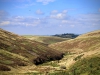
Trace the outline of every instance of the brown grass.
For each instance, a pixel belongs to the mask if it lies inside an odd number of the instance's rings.
[[[2,63],[3,65],[7,65],[7,67],[10,66],[10,67],[14,67],[16,68],[18,66],[24,66],[33,64],[37,64],[35,65],[43,63],[47,61],[54,60],[58,60],[62,58],[63,57],[62,52],[54,50],[54,49],[48,47],[47,44],[42,43],[32,40],[27,39],[24,37],[19,36],[10,32],[8,32],[4,30],[0,29],[0,60],[1,58],[0,64]]]
[[[72,50],[79,49],[85,51],[94,50],[99,48],[100,46],[100,36],[99,32],[96,34],[97,33],[93,33],[97,35],[97,34],[99,34],[97,38],[95,35],[94,35],[91,37],[87,36],[89,37],[86,36],[86,38],[84,35],[83,39],[81,36],[83,36],[83,35],[79,36],[78,38],[66,41],[62,42],[49,45],[49,47],[62,51],[66,52],[64,51],[70,51],[71,53]],[[93,35],[91,34],[87,33],[89,34],[87,35]],[[93,38],[93,36],[94,36],[94,37]],[[81,37],[81,38],[80,39],[80,37]],[[85,38],[84,39],[84,37],[85,37]],[[74,51],[73,50],[73,52],[74,52]]]
[[[4,65],[1,65],[0,63],[0,71],[10,71],[12,70],[8,67]]]

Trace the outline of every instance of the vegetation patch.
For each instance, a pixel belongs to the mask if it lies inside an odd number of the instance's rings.
[[[4,64],[9,65],[14,63],[14,61],[8,60],[0,60],[0,63]]]
[[[0,71],[9,71],[12,70],[8,67],[4,65],[0,65]]]
[[[63,70],[59,72],[49,73],[49,75],[68,75],[70,74],[66,71],[63,71]]]
[[[57,61],[50,61],[52,62],[47,62],[40,65],[43,66],[49,66],[58,67],[59,65],[58,66]]]
[[[100,75],[100,57],[96,56],[95,57],[87,58],[85,58],[77,62],[71,67],[70,71],[73,71],[69,73],[73,74],[71,75],[76,75],[74,74],[78,75],[88,73],[88,75]]]
[[[85,54],[81,54],[83,55],[80,55],[74,58],[75,61],[79,60],[77,59],[81,59],[81,57]]]
[[[78,60],[73,66],[72,64],[72,68],[71,66],[69,70],[68,70],[57,72],[51,73],[48,75],[100,75],[100,57],[96,56],[89,58],[85,58],[81,60]]]
[[[64,38],[53,36],[37,36],[29,35],[25,35],[23,36],[29,39],[33,40],[47,44],[51,44],[64,41],[67,40],[71,39],[69,38]]]
[[[25,73],[25,75],[44,75],[42,73],[36,72],[29,72]]]
[[[17,58],[21,59],[25,61],[28,61],[28,59],[20,55],[9,52],[5,50],[0,49],[0,54],[14,59]]]

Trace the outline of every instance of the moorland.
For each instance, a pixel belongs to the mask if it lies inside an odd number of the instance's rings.
[[[66,37],[50,36],[43,36],[25,35],[19,36],[19,35],[0,29],[0,75],[100,75],[100,30],[93,31],[88,33],[77,36],[73,38],[71,36],[66,38]]]

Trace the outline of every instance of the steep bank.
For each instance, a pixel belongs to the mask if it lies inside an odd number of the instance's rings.
[[[63,56],[63,54],[59,51],[53,50],[55,49],[50,48],[45,44],[39,42],[33,41],[35,40],[30,40],[23,37],[10,32],[6,31],[2,29],[0,29],[0,70],[3,71],[10,71],[12,66],[12,68],[16,67],[15,68],[18,66],[25,66],[33,64],[37,65],[47,61],[54,60],[58,60],[62,58]]]

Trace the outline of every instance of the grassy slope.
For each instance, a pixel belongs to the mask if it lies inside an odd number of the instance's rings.
[[[33,40],[47,44],[50,44],[59,42],[71,39],[69,38],[63,38],[51,36],[38,36],[26,35],[22,35],[25,37],[31,40]]]
[[[50,73],[50,75],[100,75],[100,56],[99,55],[95,55],[95,56],[90,57],[79,60],[74,64],[71,66],[69,70],[64,70],[60,72]]]
[[[49,47],[56,49],[61,51],[61,50],[65,52],[67,51],[72,52],[79,51],[77,52],[81,51],[79,52],[84,51],[94,50],[100,48],[100,31],[96,31],[94,32],[88,33],[80,36],[74,39],[73,39],[66,41],[53,44],[49,45]]]
[[[85,58],[76,62],[70,69],[70,71],[69,69],[70,73],[74,75],[74,74],[78,75],[82,74],[80,75],[100,75],[100,55],[95,55],[97,56],[93,56],[91,57]],[[71,72],[72,71],[74,72]]]
[[[34,63],[35,64],[39,64],[49,60],[53,60],[62,58],[62,53],[51,48],[50,48],[45,44],[41,43],[31,40],[25,38],[12,33],[8,32],[4,30],[0,29],[0,70],[7,70],[7,68],[12,69],[12,68],[16,68],[18,66],[23,66],[30,65]]]
[[[58,50],[62,50],[64,52],[69,52],[71,53],[67,53],[65,57],[61,60],[59,64],[61,64],[62,66],[62,64],[66,67],[67,67],[68,70],[62,71],[63,72],[52,73],[49,75],[100,75],[100,30],[92,32],[85,34],[84,34],[74,39],[62,42],[49,45],[51,47]]]

